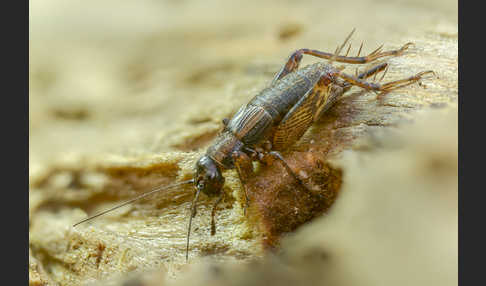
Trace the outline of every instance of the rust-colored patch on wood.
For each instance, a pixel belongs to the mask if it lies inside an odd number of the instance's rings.
[[[332,167],[326,162],[325,157],[322,152],[309,151],[307,152],[292,152],[285,157],[289,165],[299,176],[307,187],[307,190],[289,174],[279,162],[275,162],[270,166],[264,166],[258,175],[249,181],[249,194],[251,201],[250,214],[256,222],[256,227],[261,231],[264,248],[272,249],[278,246],[281,235],[295,230],[296,228],[328,210],[336,198],[342,183],[342,171]]]

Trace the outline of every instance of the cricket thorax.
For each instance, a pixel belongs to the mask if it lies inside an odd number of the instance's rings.
[[[261,106],[257,106],[249,104],[239,109],[238,111],[229,122],[226,129],[231,132],[238,139],[246,145],[252,146],[256,144],[267,135],[267,133],[271,127],[273,122],[273,118],[268,110]]]
[[[232,157],[232,153],[240,150],[244,146],[243,142],[238,139],[233,133],[226,128],[222,133],[221,132],[212,144],[207,150],[206,155],[212,159],[223,169],[230,169],[234,168],[234,163]]]

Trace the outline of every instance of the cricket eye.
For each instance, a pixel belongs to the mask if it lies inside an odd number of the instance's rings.
[[[211,172],[212,173],[207,173],[206,176],[206,180],[210,181],[214,181],[215,177],[216,179],[216,174]]]
[[[204,189],[205,183],[204,185],[204,180],[200,180],[197,184],[197,189],[202,190]]]

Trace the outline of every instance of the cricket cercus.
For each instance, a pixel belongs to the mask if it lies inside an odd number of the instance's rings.
[[[260,92],[236,112],[232,118],[223,120],[224,127],[207,151],[196,163],[193,179],[154,189],[119,205],[78,222],[74,226],[99,216],[157,192],[186,184],[194,184],[195,195],[191,205],[187,234],[186,255],[187,261],[189,250],[189,241],[192,219],[196,214],[196,203],[201,192],[210,197],[219,197],[212,210],[211,235],[215,233],[214,218],[216,207],[223,197],[222,187],[225,181],[222,172],[229,169],[236,169],[245,193],[246,203],[244,207],[245,213],[249,203],[246,184],[249,177],[254,174],[252,162],[257,161],[266,163],[278,160],[292,177],[305,187],[298,175],[291,169],[280,152],[286,149],[297,141],[315,121],[319,119],[327,110],[354,85],[368,91],[386,92],[418,82],[427,74],[434,74],[434,71],[424,71],[410,77],[381,84],[388,68],[388,63],[382,63],[368,69],[359,74],[351,75],[343,72],[344,68],[332,66],[333,61],[351,64],[360,64],[369,63],[386,56],[401,56],[412,43],[408,43],[396,50],[382,51],[382,46],[366,56],[359,57],[362,47],[362,43],[356,57],[347,57],[351,46],[350,44],[344,56],[339,55],[355,31],[354,29],[334,53],[308,49],[299,49],[292,53],[282,69],[278,72],[269,86]],[[328,64],[320,62],[299,69],[299,64],[304,54],[329,60]],[[380,71],[384,71],[378,83],[365,80],[374,75],[374,80]]]

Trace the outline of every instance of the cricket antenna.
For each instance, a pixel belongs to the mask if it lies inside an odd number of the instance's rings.
[[[191,227],[193,217],[196,215],[196,203],[198,199],[201,189],[199,188],[198,187],[194,198],[191,205],[191,212],[189,220],[188,230],[187,235],[186,254],[186,263],[188,260],[189,242]]]
[[[156,188],[150,191],[144,193],[123,203],[94,215],[83,220],[73,225],[73,227],[74,227],[80,224],[93,219],[100,216],[117,209],[121,207],[129,204],[133,202],[141,199],[158,192],[161,191],[178,186],[187,184],[191,184],[194,183],[194,179],[190,179],[190,180],[183,181],[181,182],[166,186]]]

